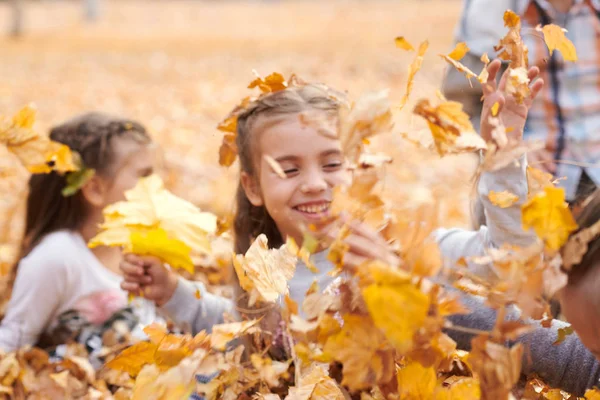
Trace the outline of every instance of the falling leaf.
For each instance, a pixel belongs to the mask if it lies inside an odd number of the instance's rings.
[[[278,249],[269,249],[266,236],[261,233],[252,244],[244,256],[240,255],[236,255],[233,261],[236,272],[240,281],[241,287],[250,294],[249,305],[252,306],[258,301],[274,302],[281,296],[288,293],[288,281],[294,276],[297,260],[296,254],[285,244]]]
[[[145,365],[154,363],[154,356],[157,350],[157,345],[149,342],[140,342],[126,349],[113,359],[105,364],[107,367],[113,369],[126,372],[133,377],[137,376]]]
[[[402,36],[398,37],[396,37],[395,41],[396,47],[397,47],[404,50],[410,51],[414,51],[414,47]]]
[[[516,203],[520,198],[514,194],[507,191],[498,192],[490,191],[488,197],[492,204],[498,207],[503,208],[507,208],[511,206]]]
[[[271,168],[280,178],[284,179],[288,178],[286,174],[279,163],[271,157],[267,155],[264,155],[263,157],[267,163]]]
[[[362,291],[365,303],[376,326],[383,331],[387,338],[400,354],[404,354],[409,351],[412,346],[412,339],[415,331],[423,326],[429,309],[429,298],[411,283],[405,281],[401,273],[390,268],[371,263],[369,270],[375,283],[368,286]]]
[[[553,344],[553,345],[557,345],[561,344],[565,340],[567,336],[573,334],[574,332],[573,328],[569,324],[569,326],[563,328],[559,328],[557,332],[558,336],[556,340]]]
[[[342,384],[353,390],[364,389],[379,384],[384,384],[392,379],[394,372],[394,356],[390,346],[386,346],[385,336],[374,326],[370,318],[356,315],[345,315],[342,330],[328,339],[324,347],[324,352],[343,364],[343,377]]]
[[[351,163],[355,163],[359,160],[360,150],[364,145],[363,140],[378,134],[391,132],[393,125],[391,108],[391,104],[388,97],[389,90],[383,90],[381,91],[368,93],[362,96],[350,107],[341,107],[339,112],[338,127],[338,136],[341,143],[343,153],[347,156]]]
[[[234,339],[243,335],[257,331],[256,325],[258,324],[259,320],[238,322],[214,325],[210,337],[210,342],[212,347],[218,350],[224,350],[227,344]]]
[[[470,49],[469,48],[465,42],[458,42],[454,49],[454,50],[447,56],[457,61],[459,61],[468,53]]]
[[[491,113],[493,117],[496,117],[498,114],[499,108],[499,104],[500,103],[496,102],[492,105],[491,109]]]
[[[577,229],[577,225],[565,199],[564,189],[560,188],[546,187],[543,192],[539,193],[525,203],[522,207],[523,230],[528,230],[533,228],[537,236],[542,239],[548,248],[552,250],[558,250],[567,240],[570,233]]]
[[[565,60],[574,62],[578,60],[577,56],[576,49],[573,43],[566,37],[565,32],[561,27],[554,24],[546,25],[541,29],[543,33],[545,42],[552,56],[554,50],[559,50]]]
[[[494,47],[495,51],[499,52],[499,58],[510,61],[509,69],[524,68],[526,71],[528,67],[528,51],[527,47],[524,43],[520,34],[521,26],[520,17],[511,10],[507,10],[504,14],[504,18],[505,26],[509,28],[509,31],[504,38],[501,39],[498,45]]]
[[[528,165],[526,170],[528,189],[528,199],[530,199],[538,193],[543,192],[544,188],[548,186],[553,186],[553,175],[536,168],[532,167]]]
[[[429,46],[429,41],[425,41],[420,44],[418,52],[414,60],[409,67],[408,74],[406,90],[405,94],[402,99],[399,106],[399,110],[402,110],[408,101],[408,99],[412,91],[414,83],[414,78],[416,74],[421,68],[423,62],[423,58]]]
[[[473,71],[463,64],[447,55],[440,55],[441,59],[442,58],[460,72],[465,74],[466,78],[470,80],[472,78],[476,79],[482,83],[488,78],[486,76],[484,81],[484,77],[483,73],[479,76],[473,72]],[[484,70],[485,72],[485,67]]]
[[[191,249],[191,259],[194,264],[201,262],[203,256],[210,252],[210,241],[209,236],[216,231],[217,219],[214,214],[200,211],[196,206],[174,195],[165,189],[163,182],[156,174],[140,180],[135,187],[125,193],[126,201],[117,202],[105,208],[103,212],[105,220],[101,227],[101,232],[89,242],[91,248],[102,245],[113,246],[124,246],[126,250],[131,252],[132,245],[131,240],[133,231],[144,235],[161,228],[170,239],[180,241]]]
[[[194,266],[190,256],[191,252],[191,248],[181,241],[176,239],[170,239],[164,229],[156,229],[144,233],[132,232],[130,238],[131,252],[138,255],[149,255],[154,256],[174,268],[180,268],[185,270],[194,275]]]
[[[437,151],[442,156],[446,154],[467,151],[472,151],[486,148],[485,142],[476,134],[468,115],[464,113],[462,104],[451,101],[446,102],[434,107],[430,105],[429,100],[423,99],[415,106],[414,113],[426,119],[433,137]],[[461,142],[459,138],[463,134],[471,139],[471,141]]]

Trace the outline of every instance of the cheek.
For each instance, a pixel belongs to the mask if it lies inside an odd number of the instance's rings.
[[[125,200],[125,192],[131,189],[137,184],[138,178],[136,175],[127,173],[124,172],[116,176],[112,182],[109,195],[109,202],[113,203],[119,201]]]
[[[330,175],[329,180],[330,185],[334,186],[341,185],[350,185],[352,182],[352,174],[350,170],[346,168],[344,168]]]

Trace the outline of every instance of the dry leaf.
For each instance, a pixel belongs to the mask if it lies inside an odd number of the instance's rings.
[[[329,377],[326,372],[319,366],[315,365],[307,374],[301,377],[297,387],[291,387],[289,393],[284,400],[346,400],[344,395],[338,386],[335,380]]]
[[[578,60],[577,56],[576,49],[573,43],[566,37],[565,32],[561,27],[554,24],[550,24],[544,26],[541,30],[544,36],[544,40],[552,56],[554,50],[559,50],[565,60],[574,62]]]
[[[470,49],[469,48],[465,42],[459,42],[448,56],[449,57],[454,60],[459,61],[468,53]]]
[[[427,400],[435,398],[434,394],[437,384],[437,375],[435,369],[431,367],[424,367],[417,362],[411,361],[410,363],[398,370],[397,378],[398,382],[398,390],[400,395],[400,399],[413,400]]]
[[[569,234],[577,229],[577,225],[565,200],[564,189],[560,188],[546,187],[543,192],[537,194],[522,206],[522,211],[523,229],[526,230],[533,228],[537,236],[542,239],[548,248],[552,250],[559,250],[562,245],[567,241]]]
[[[402,110],[406,104],[411,93],[413,88],[414,82],[414,78],[416,74],[421,68],[424,56],[427,50],[429,45],[429,41],[425,41],[420,44],[418,52],[415,58],[409,67],[408,74],[406,90],[405,94],[402,99],[399,106],[399,110]]]
[[[224,350],[229,342],[236,338],[249,333],[257,332],[258,330],[257,325],[260,320],[253,320],[249,321],[238,322],[222,324],[213,326],[211,335],[210,336],[210,342],[212,347],[218,350]]]
[[[497,192],[491,190],[488,196],[491,203],[496,206],[502,208],[507,208],[511,206],[516,203],[520,198],[514,194],[507,191]]]
[[[404,50],[410,51],[414,51],[414,47],[402,36],[398,37],[396,37],[395,41],[396,47],[397,47]]]
[[[284,179],[288,178],[286,174],[279,163],[271,157],[267,155],[262,156],[271,168],[280,178]]]
[[[261,233],[252,244],[244,256],[237,254],[233,260],[234,266],[242,288],[250,294],[249,302],[249,306],[253,305],[258,301],[272,302],[276,301],[279,297],[288,293],[288,281],[294,276],[297,260],[296,254],[290,248],[290,244],[285,244],[278,249],[269,249],[266,236]]]
[[[149,342],[140,342],[126,349],[113,359],[106,364],[107,367],[113,369],[126,372],[133,377],[137,376],[145,365],[150,364],[154,364],[154,356],[157,350],[157,345]]]
[[[191,248],[183,242],[179,240],[169,238],[164,229],[155,229],[144,233],[136,232],[132,232],[130,238],[130,251],[135,254],[140,255],[151,255],[158,258],[172,267],[183,269],[194,275],[194,266],[191,259]]]
[[[394,354],[391,347],[386,344],[385,337],[374,325],[369,317],[354,315],[349,314],[344,317],[344,323],[340,332],[329,337],[324,347],[324,353],[343,364],[343,377],[342,384],[353,390],[365,389],[378,384],[385,384],[392,379],[394,372]]]
[[[257,72],[252,70],[256,77],[248,86],[249,90],[250,89],[257,87],[264,93],[270,93],[280,91],[285,89],[289,86],[282,74],[274,72],[263,79]]]

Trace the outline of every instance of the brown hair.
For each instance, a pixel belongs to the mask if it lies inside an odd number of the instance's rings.
[[[569,284],[577,284],[580,280],[586,276],[595,265],[600,262],[600,236],[596,236],[587,243],[587,250],[578,264],[571,266],[569,274]],[[600,220],[600,188],[591,194],[581,205],[581,209],[577,214],[576,221],[578,225],[578,230],[571,235],[572,236],[590,227]]]
[[[254,148],[257,122],[262,118],[277,117],[309,111],[321,111],[331,116],[337,116],[340,106],[346,102],[344,95],[321,84],[306,84],[308,85],[290,87],[284,90],[272,93],[256,100],[251,106],[238,116],[236,142],[240,163],[240,176],[242,172],[256,177]],[[273,248],[281,246],[284,241],[275,223],[264,206],[257,207],[252,205],[246,195],[240,179],[236,195],[236,209],[234,221],[235,247],[236,253],[242,254],[247,251],[253,239],[263,232],[267,236],[269,247]]]
[[[76,117],[50,130],[50,139],[64,144],[79,154],[84,167],[94,169],[97,174],[110,177],[114,174],[115,150],[113,141],[117,138],[128,138],[142,144],[146,144],[152,142],[145,129],[139,122],[95,112],[91,112]],[[40,241],[47,234],[63,229],[78,229],[88,215],[87,203],[80,191],[69,197],[62,196],[62,189],[67,185],[66,176],[54,172],[47,174],[32,175],[29,181],[29,192],[27,200],[26,222],[25,233],[21,251],[21,257],[27,255]]]

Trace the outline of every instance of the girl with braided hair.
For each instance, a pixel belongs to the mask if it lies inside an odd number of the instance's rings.
[[[65,144],[80,155],[83,167],[94,170],[94,174],[72,195],[66,196],[62,193],[67,184],[67,177],[55,172],[30,176],[27,204],[25,233],[19,261],[13,272],[14,286],[5,316],[0,325],[0,349],[10,352],[26,345],[38,345],[48,348],[70,341],[101,335],[102,326],[116,315],[133,330],[139,323],[149,323],[157,319],[153,303],[137,299],[128,305],[126,292],[119,288],[121,252],[118,248],[101,247],[90,250],[85,243],[98,233],[98,226],[103,220],[102,209],[110,204],[125,199],[124,192],[134,186],[139,178],[153,173],[152,142],[144,127],[135,121],[98,113],[88,113],[76,117],[52,129],[49,136],[52,140]],[[93,341],[82,339],[89,345]]]

